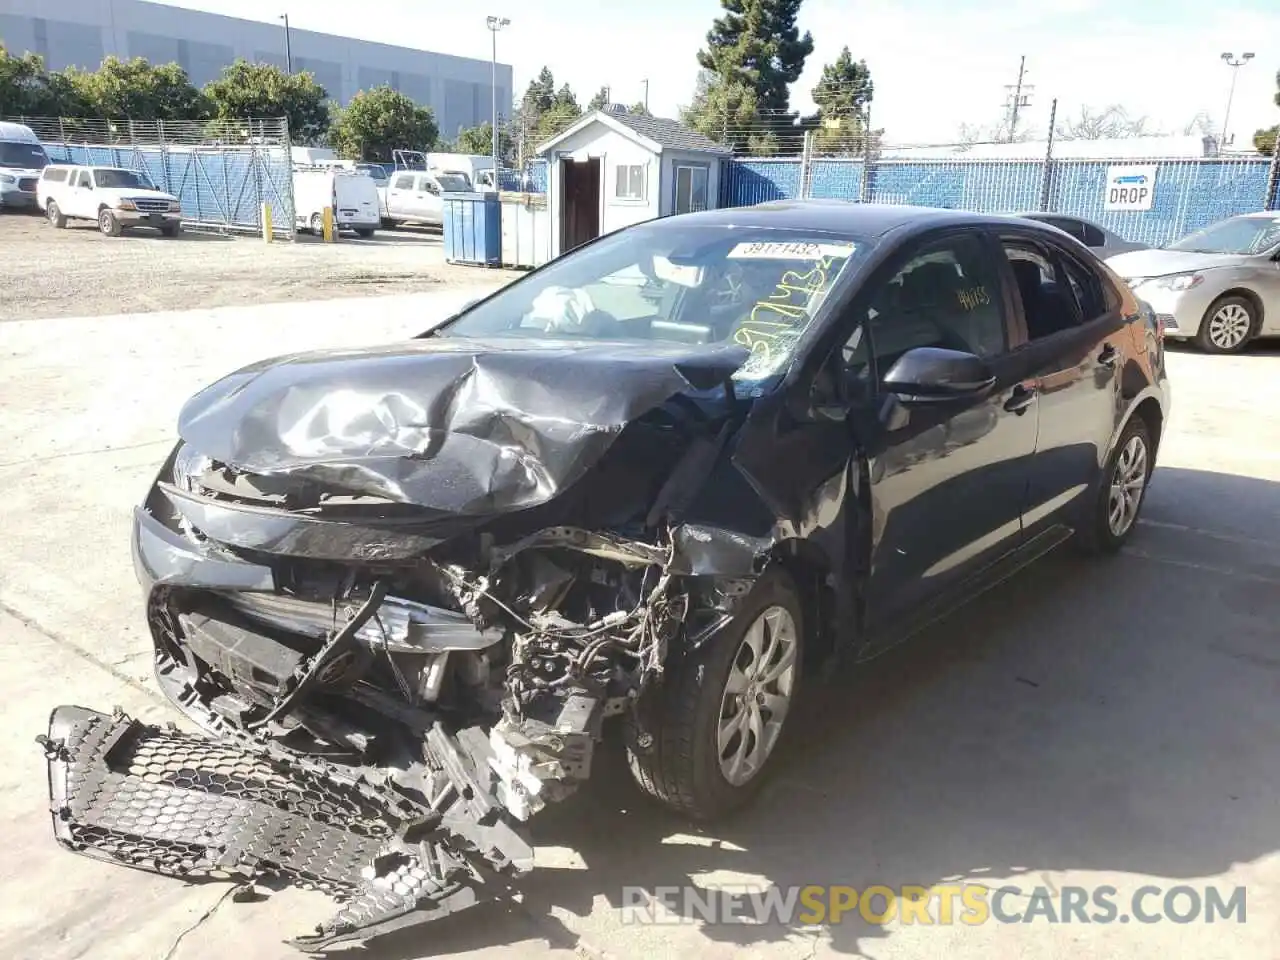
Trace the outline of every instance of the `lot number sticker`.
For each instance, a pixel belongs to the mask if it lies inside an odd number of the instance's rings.
[[[1157,169],[1157,165],[1124,165],[1109,167],[1105,187],[1104,210],[1131,211],[1146,211],[1152,208]]]

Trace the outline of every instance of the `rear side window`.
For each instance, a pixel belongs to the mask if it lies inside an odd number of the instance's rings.
[[[1069,256],[1060,255],[1063,270],[1079,310],[1080,315],[1086,323],[1096,320],[1108,313],[1109,305],[1104,282],[1096,273]]]
[[[398,190],[413,190],[414,178],[413,174],[402,174],[396,178],[393,187]]]
[[[50,182],[66,182],[69,171],[65,168],[60,168],[46,167],[43,173],[43,179]]]
[[[1029,339],[1033,341],[1048,337],[1079,325],[1081,315],[1069,281],[1049,251],[1027,240],[1004,240],[1004,248],[1023,309]]]

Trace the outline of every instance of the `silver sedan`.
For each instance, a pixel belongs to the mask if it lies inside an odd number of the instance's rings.
[[[1066,214],[1047,212],[1031,212],[1018,214],[1021,218],[1034,220],[1057,228],[1074,237],[1088,247],[1099,258],[1105,259],[1118,254],[1138,250],[1148,249],[1150,245],[1128,240],[1116,233],[1092,221],[1076,216]]]
[[[1128,282],[1134,293],[1153,307],[1168,338],[1189,340],[1208,353],[1233,353],[1242,350],[1251,339],[1260,336],[1280,336],[1280,212],[1270,211],[1234,217],[1212,225],[1162,249],[1126,253],[1107,258],[1107,265]]]

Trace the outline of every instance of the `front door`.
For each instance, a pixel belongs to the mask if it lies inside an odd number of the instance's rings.
[[[700,211],[708,208],[708,167],[700,165],[675,164],[674,169],[674,184],[675,194],[673,208],[673,214],[679,214]]]
[[[386,203],[388,216],[393,219],[413,219],[415,215],[413,202],[416,175],[412,172],[402,172],[397,172],[391,177],[386,193]]]
[[[995,244],[986,235],[968,230],[925,241],[872,279],[860,328],[868,343],[847,355],[867,357],[878,414],[861,439],[868,456],[872,549],[866,602],[869,625],[874,633],[928,612],[931,603],[1018,544],[1021,538],[1021,517],[1036,440],[1037,415],[1035,394],[1025,390],[1012,352],[1010,315]],[[963,400],[906,401],[887,392],[880,383],[896,361],[910,349],[933,346],[975,354],[987,361],[996,381],[991,388]]]
[[[601,179],[600,169],[601,163],[599,158],[589,158],[583,161],[561,159],[561,180],[563,192],[561,230],[561,254],[599,237],[600,231]]]

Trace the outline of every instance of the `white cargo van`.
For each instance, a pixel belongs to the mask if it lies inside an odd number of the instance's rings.
[[[37,205],[37,184],[42,171],[50,161],[38,138],[29,127],[18,123],[0,122],[0,208],[35,209]]]
[[[296,226],[320,235],[323,229],[323,209],[332,206],[334,229],[351,231],[362,237],[371,237],[381,222],[380,199],[376,185],[372,178],[362,172],[329,168],[294,168],[294,198]]]

